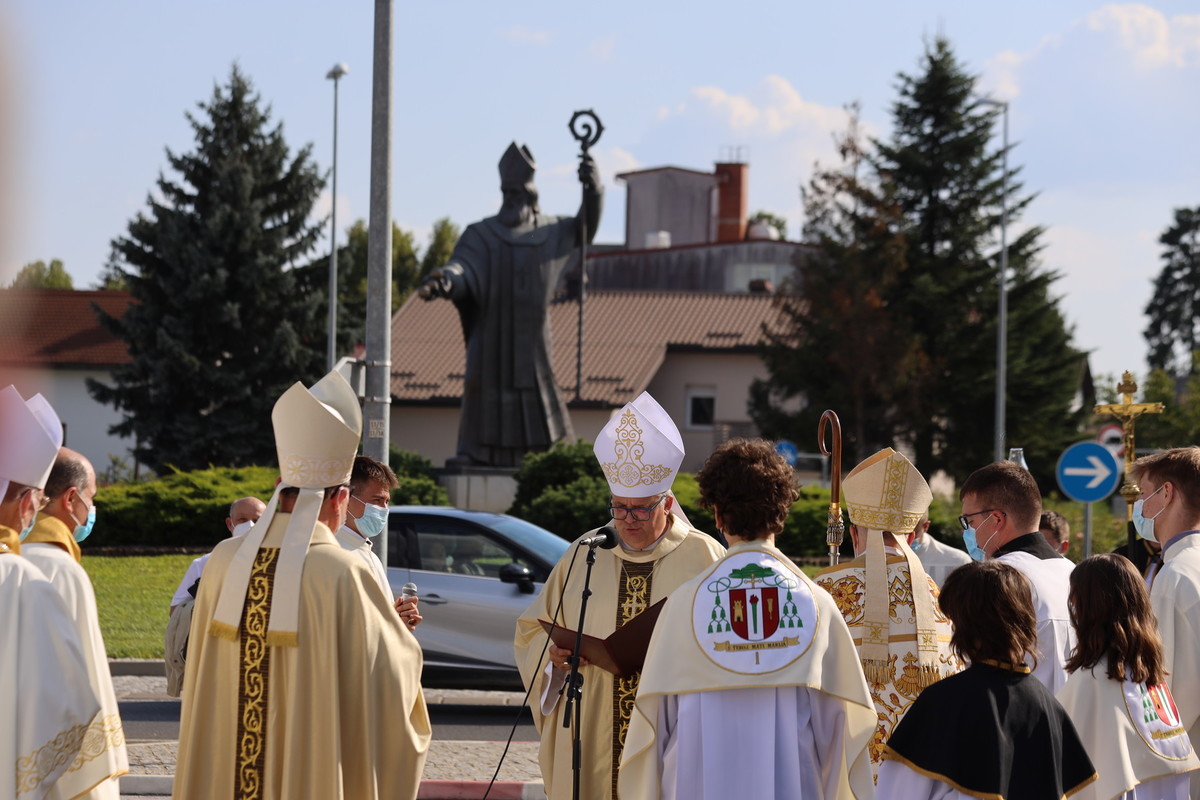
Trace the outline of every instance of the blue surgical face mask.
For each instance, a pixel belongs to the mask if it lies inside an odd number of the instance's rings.
[[[1132,521],[1140,537],[1146,540],[1153,542],[1157,541],[1154,531],[1154,521],[1165,509],[1165,505],[1154,517],[1146,518],[1143,514],[1143,509],[1145,500],[1140,499],[1135,502],[1132,512],[1133,516]],[[1145,499],[1147,500],[1162,490],[1163,486],[1161,486]]]
[[[96,508],[93,504],[89,509],[87,517],[84,523],[75,527],[74,532],[74,538],[77,543],[84,541],[91,534],[96,518]]]
[[[969,526],[963,532],[963,538],[968,552],[974,561],[983,561],[987,559],[987,554],[984,548],[991,540],[995,535],[995,531],[992,535],[985,543],[984,547],[979,546],[977,542],[977,532],[975,528]]]
[[[35,513],[29,524],[22,529],[19,535],[19,541],[25,541],[32,531],[33,528],[36,521],[37,514]]]
[[[354,518],[355,524],[360,534],[368,538],[373,538],[379,535],[385,529],[388,519],[388,509],[367,503],[359,498],[354,498],[364,503],[364,511],[360,517]]]

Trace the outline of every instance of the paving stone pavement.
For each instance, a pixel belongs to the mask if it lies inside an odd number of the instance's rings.
[[[425,781],[489,782],[504,749],[505,742],[483,741],[434,741],[430,745],[423,777]],[[178,751],[178,741],[154,741],[127,743],[131,776],[168,776],[174,774]],[[538,744],[533,742],[515,742],[510,747],[497,780],[540,784],[540,772],[537,761]],[[431,690],[425,690],[428,704],[520,705],[523,699],[522,693],[467,690]],[[166,692],[166,678],[154,675],[113,675],[113,683],[119,701],[168,700]],[[142,797],[159,797],[163,795],[144,795],[122,794],[126,800]]]

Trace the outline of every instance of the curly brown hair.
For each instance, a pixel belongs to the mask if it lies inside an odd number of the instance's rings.
[[[707,509],[717,508],[721,516],[723,533],[747,540],[761,539],[781,533],[791,506],[799,496],[794,484],[793,470],[775,450],[772,444],[762,439],[739,439],[727,440],[711,453],[696,476],[702,505]]]
[[[1016,664],[1024,662],[1027,654],[1036,654],[1037,624],[1030,585],[1025,576],[1013,567],[999,560],[966,563],[952,571],[946,579],[939,598],[940,607],[955,625],[951,645],[956,654],[973,662],[989,659]]]
[[[1103,553],[1084,559],[1071,571],[1069,600],[1071,622],[1076,631],[1077,645],[1065,665],[1068,672],[1093,668],[1106,656],[1108,660],[1107,676],[1113,680],[1124,681],[1127,675],[1134,682],[1157,686],[1165,677],[1161,640],[1157,627],[1157,622],[1143,578],[1129,560],[1119,554]]]

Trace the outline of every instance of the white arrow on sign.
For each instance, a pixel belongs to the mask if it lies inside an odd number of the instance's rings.
[[[1095,488],[1105,481],[1113,471],[1098,456],[1089,455],[1088,460],[1092,467],[1067,467],[1063,468],[1063,474],[1069,476],[1092,476],[1086,488],[1091,489]]]

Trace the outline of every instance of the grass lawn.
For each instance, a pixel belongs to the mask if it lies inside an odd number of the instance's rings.
[[[162,658],[164,632],[168,621],[170,600],[195,555],[179,555],[108,557],[89,556],[85,554],[81,562],[94,586],[101,630],[109,657]]]

